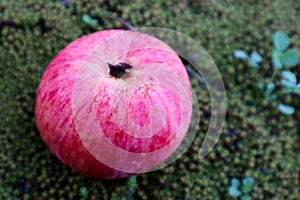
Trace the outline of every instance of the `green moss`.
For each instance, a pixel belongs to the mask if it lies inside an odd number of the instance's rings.
[[[282,30],[288,34],[294,47],[300,47],[299,28],[296,23],[299,18],[289,7],[300,8],[299,2],[289,1],[283,4],[280,0],[244,1],[229,0],[225,1],[202,1],[198,5],[191,1],[125,1],[90,1],[86,0],[74,1],[66,8],[57,1],[38,1],[30,0],[17,2],[11,1],[0,1],[1,16],[0,21],[0,110],[0,199],[80,199],[79,190],[85,186],[89,192],[89,199],[124,199],[127,193],[127,179],[104,181],[92,180],[63,165],[58,159],[51,155],[39,136],[34,119],[34,106],[35,92],[44,69],[57,52],[70,42],[83,34],[98,30],[114,28],[128,28],[116,17],[120,17],[136,27],[149,26],[165,27],[177,30],[194,38],[206,49],[218,66],[225,84],[228,102],[226,123],[219,141],[213,151],[204,159],[198,159],[198,152],[209,124],[210,112],[210,101],[209,94],[205,87],[193,79],[192,82],[198,96],[201,118],[198,134],[191,147],[179,160],[162,170],[141,175],[137,177],[138,190],[132,194],[132,199],[230,199],[226,192],[232,177],[242,178],[251,175],[256,181],[251,195],[253,199],[297,199],[299,184],[298,180],[299,166],[299,129],[300,106],[299,97],[285,97],[281,99],[298,108],[295,116],[285,117],[278,112],[275,104],[264,102],[257,104],[255,99],[259,97],[253,83],[255,79],[247,65],[233,59],[232,54],[233,50],[238,49],[249,51],[256,49],[265,59],[259,73],[264,77],[270,77],[271,67],[272,33],[277,30]],[[99,20],[99,25],[95,27],[88,26],[81,21],[82,14],[88,14]],[[295,70],[299,80],[299,70]]]

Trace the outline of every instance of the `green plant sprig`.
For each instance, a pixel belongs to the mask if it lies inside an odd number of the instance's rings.
[[[297,79],[295,74],[289,70],[298,64],[299,58],[298,51],[295,49],[289,49],[290,43],[290,38],[284,33],[280,31],[276,31],[273,36],[273,42],[274,48],[272,54],[272,62],[274,70],[271,79],[268,83],[264,83],[259,81],[259,77],[257,71],[258,68],[263,59],[262,58],[257,51],[252,51],[251,55],[247,55],[244,51],[240,50],[235,50],[233,55],[237,59],[247,61],[247,62],[253,70],[255,79],[256,79],[257,87],[264,95],[265,99],[270,102],[276,100],[278,96],[289,94],[300,94],[300,83],[297,83]],[[279,102],[277,107],[280,112],[285,115],[289,115],[294,114],[295,110],[292,106],[283,104],[284,103]],[[279,71],[281,74],[281,78],[280,82],[283,87],[283,91],[275,91],[276,87],[274,83],[276,75]]]

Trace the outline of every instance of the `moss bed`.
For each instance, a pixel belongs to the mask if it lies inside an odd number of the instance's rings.
[[[232,52],[236,49],[242,49],[246,51],[257,50],[265,59],[259,70],[260,77],[269,77],[272,72],[271,54],[272,50],[272,36],[275,31],[281,30],[290,36],[293,47],[300,48],[300,1],[260,0],[193,1],[191,0],[175,1],[152,0],[154,1],[96,0],[61,1],[69,5],[64,5],[59,1],[24,0],[12,1],[0,0],[0,141],[0,199],[174,199],[235,199],[228,195],[231,178],[253,177],[255,181],[254,187],[250,194],[253,199],[299,199],[300,147],[299,135],[300,105],[300,95],[286,95],[280,100],[296,107],[296,114],[284,117],[276,108],[276,104],[263,101],[257,104],[255,100],[258,95],[254,84],[256,79],[250,72],[250,66],[232,58]],[[130,187],[128,179],[112,180],[94,180],[84,176],[65,166],[56,158],[52,156],[41,139],[35,124],[34,111],[35,94],[41,75],[52,58],[68,43],[85,34],[104,29],[129,29],[119,20],[119,17],[136,27],[148,26],[163,27],[179,31],[193,38],[203,46],[214,60],[220,71],[226,88],[227,100],[227,112],[225,125],[219,141],[211,153],[204,159],[199,159],[198,151],[209,124],[210,108],[210,98],[207,89],[192,78],[192,83],[199,97],[201,118],[198,133],[192,145],[184,155],[173,164],[161,170],[138,176],[136,185]],[[89,26],[82,21],[82,14],[88,14],[100,22],[95,26]],[[293,69],[300,80],[300,64]],[[83,196],[82,189],[86,187],[87,193]]]

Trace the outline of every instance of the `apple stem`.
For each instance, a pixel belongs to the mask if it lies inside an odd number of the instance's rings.
[[[110,75],[111,75],[117,78],[121,78],[127,73],[129,73],[132,68],[132,66],[126,63],[122,63],[122,62],[120,63],[115,65],[108,63],[107,63],[110,69]]]

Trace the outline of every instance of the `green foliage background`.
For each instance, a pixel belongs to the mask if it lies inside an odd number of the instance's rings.
[[[297,111],[293,116],[284,116],[277,111],[275,104],[262,101],[259,105],[256,100],[259,96],[255,87],[255,78],[251,74],[250,67],[232,57],[233,50],[242,49],[246,51],[256,50],[265,58],[259,70],[262,77],[269,77],[272,72],[271,56],[272,46],[272,34],[279,29],[288,34],[294,47],[300,49],[300,1],[262,0],[214,0],[210,1],[174,0],[131,1],[123,0],[72,0],[67,7],[62,6],[61,1],[47,0],[28,0],[20,1],[0,0],[0,156],[0,199],[83,199],[79,192],[81,187],[86,187],[88,192],[86,199],[168,199],[231,199],[226,193],[232,177],[242,178],[252,176],[256,181],[251,195],[253,199],[299,199],[300,145],[299,138],[300,96],[285,95],[281,101],[294,106]],[[199,96],[201,118],[199,132],[190,149],[178,160],[170,166],[159,171],[144,174],[137,177],[137,186],[128,189],[127,179],[117,180],[93,180],[82,175],[65,166],[50,154],[46,146],[42,141],[35,125],[34,112],[35,92],[42,74],[51,59],[66,45],[84,34],[111,28],[124,29],[128,28],[118,21],[119,17],[137,27],[150,26],[170,28],[181,32],[197,40],[208,52],[219,68],[225,84],[227,96],[227,112],[226,121],[222,135],[214,150],[204,159],[198,159],[198,151],[209,124],[210,108],[209,94],[205,87],[193,79],[191,81]],[[82,14],[88,14],[99,21],[98,26],[89,26],[82,21]],[[299,63],[294,70],[300,80]]]

